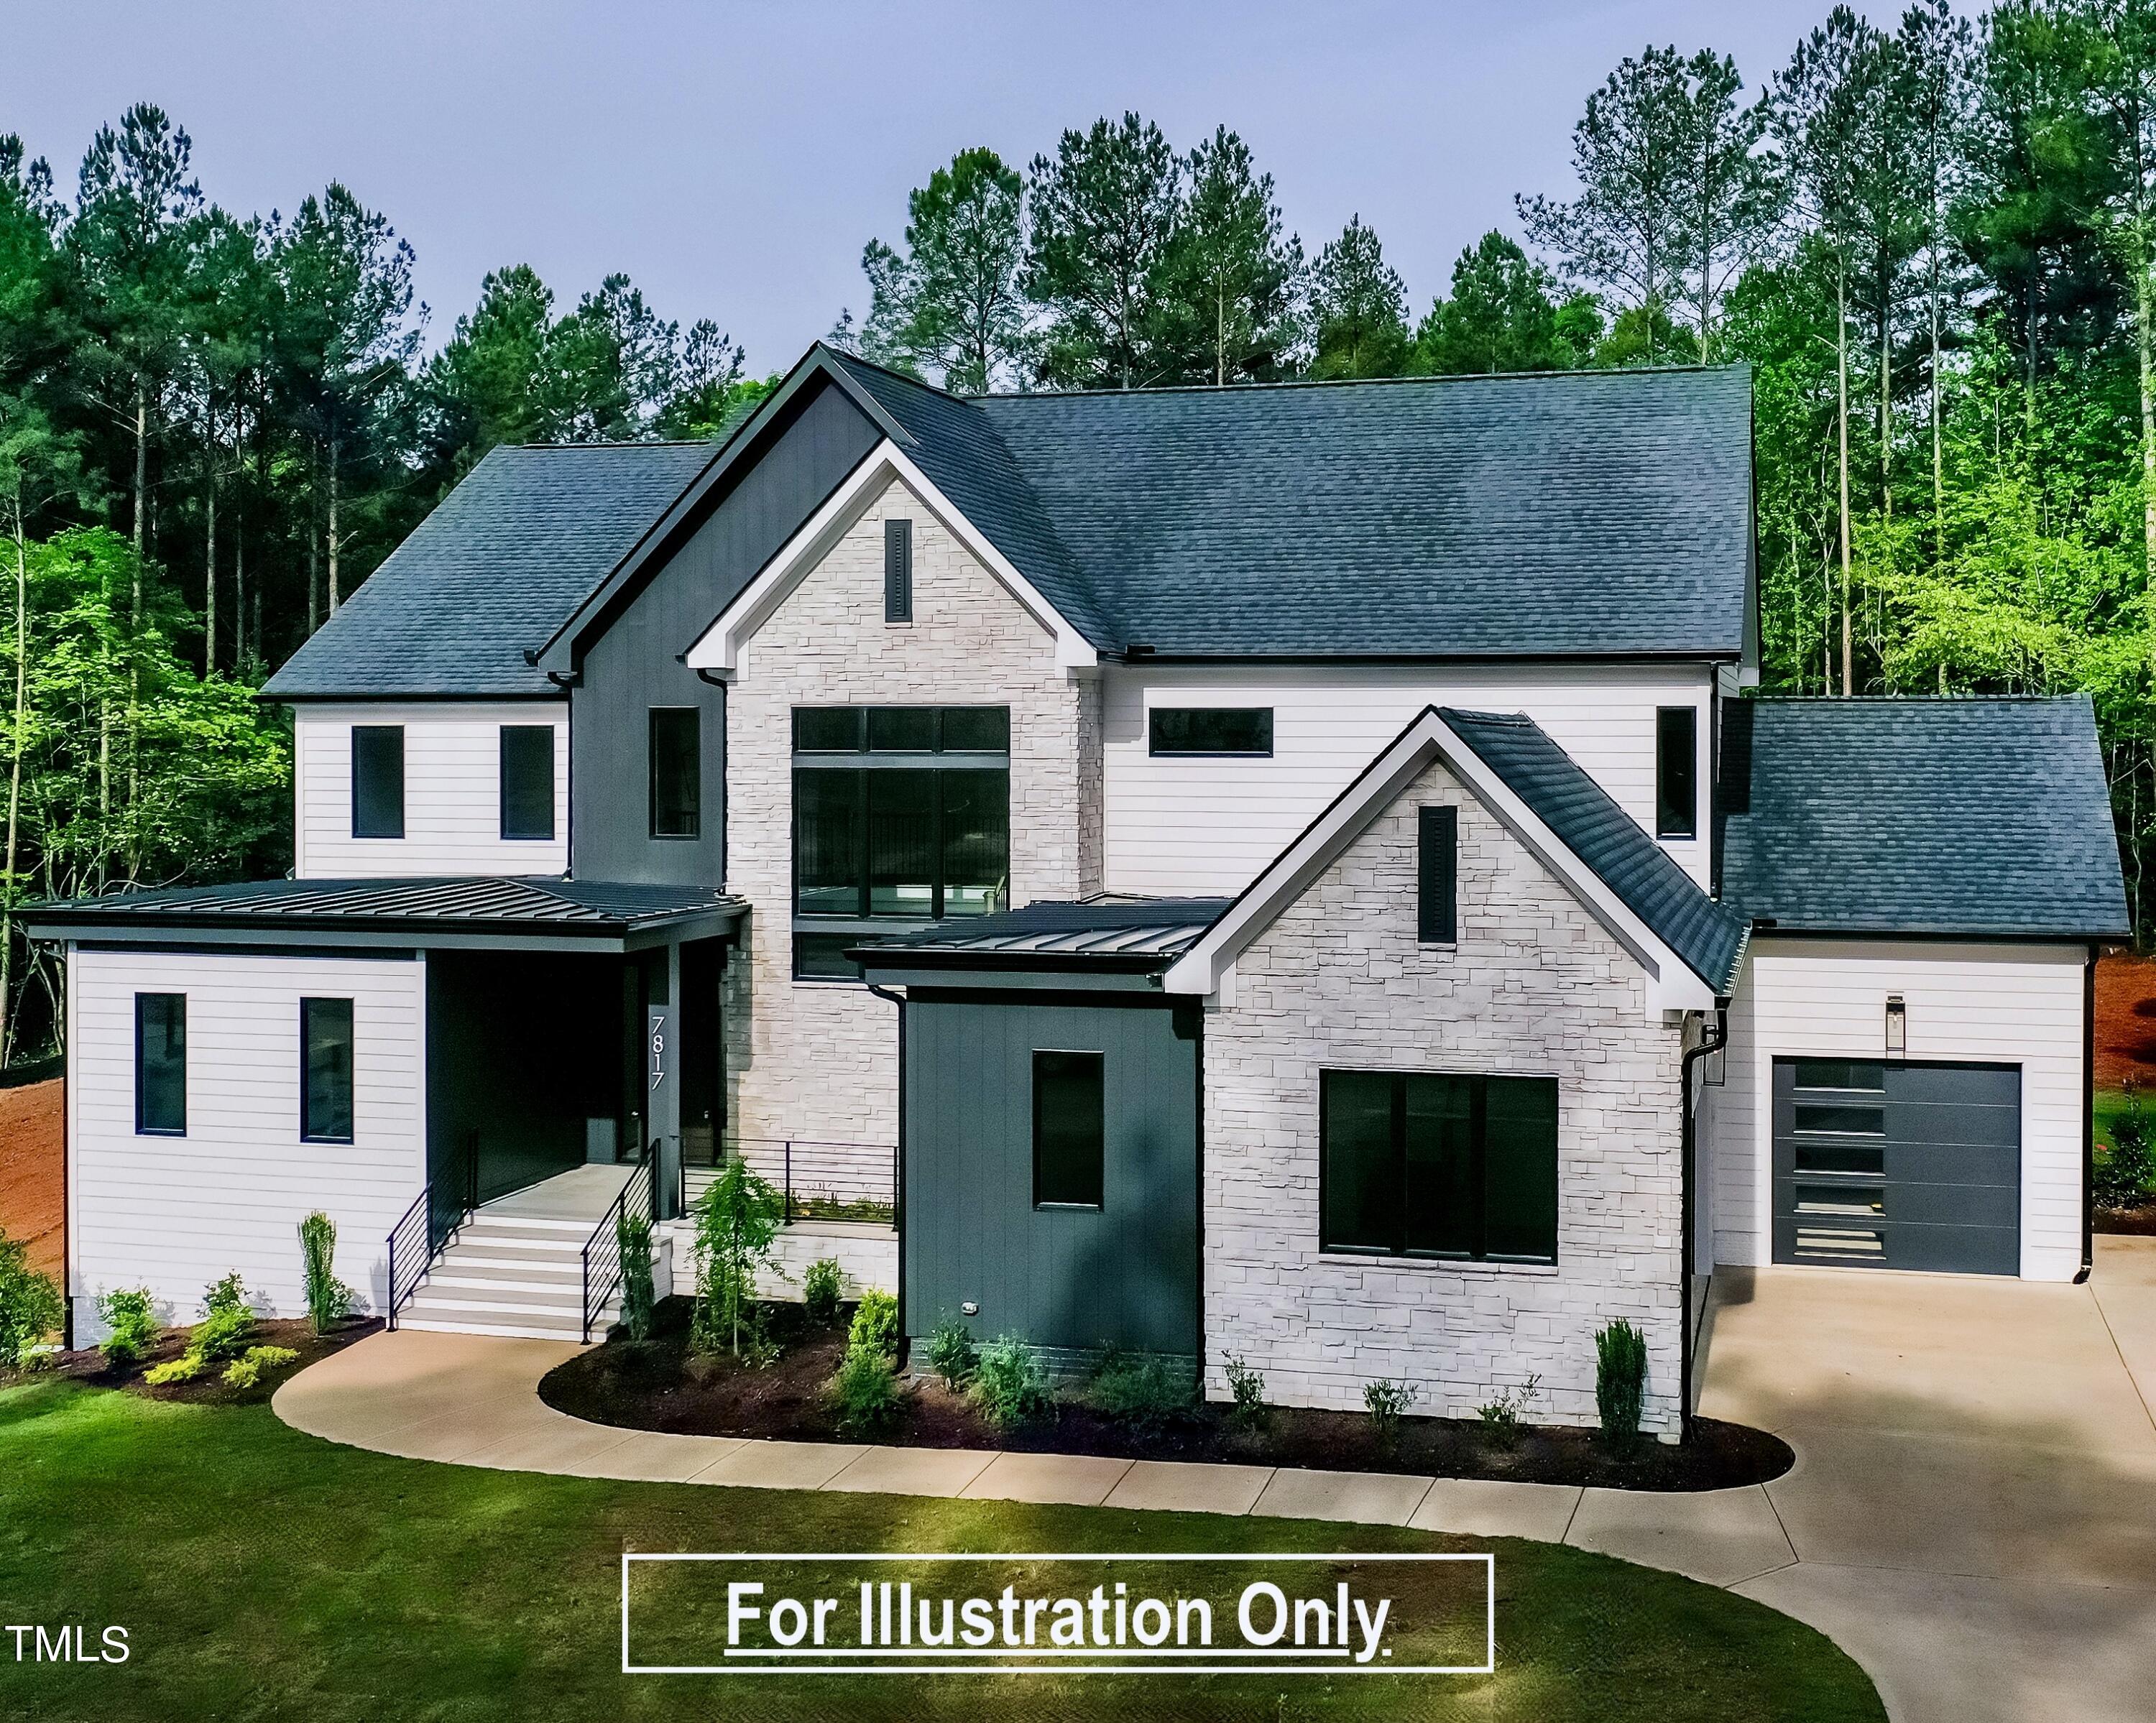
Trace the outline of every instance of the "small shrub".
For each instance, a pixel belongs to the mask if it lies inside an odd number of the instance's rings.
[[[222,1305],[213,1308],[190,1333],[187,1351],[206,1363],[236,1357],[245,1352],[257,1321],[252,1310],[243,1305],[238,1307]]]
[[[1643,1335],[1628,1321],[1619,1318],[1596,1334],[1597,1361],[1596,1392],[1599,1413],[1604,1434],[1612,1446],[1623,1450],[1638,1438],[1647,1371],[1647,1350]]]
[[[352,1288],[336,1278],[333,1271],[336,1232],[335,1224],[326,1214],[318,1211],[310,1213],[298,1226],[303,1255],[303,1280],[311,1327],[316,1335],[325,1334],[351,1313],[357,1300]]]
[[[2151,1186],[2156,1183],[2156,1126],[2138,1091],[2129,1090],[2127,1110],[2111,1125],[2112,1146],[2097,1154],[2092,1192],[2096,1206],[2115,1209],[2132,1209],[2156,1199]]]
[[[655,1303],[652,1252],[652,1227],[649,1217],[624,1211],[618,1218],[617,1236],[622,1275],[621,1323],[630,1339],[639,1342],[649,1339],[652,1331]]]
[[[971,1380],[978,1368],[979,1352],[972,1334],[961,1317],[947,1313],[938,1321],[931,1336],[928,1349],[928,1361],[949,1392],[957,1392]]]
[[[249,1389],[259,1385],[264,1372],[296,1362],[300,1354],[295,1349],[272,1346],[251,1346],[242,1356],[231,1363],[222,1377],[227,1386]]]
[[[35,1347],[64,1320],[64,1306],[58,1287],[50,1277],[28,1267],[27,1246],[0,1232],[0,1370],[23,1368]]]
[[[829,1325],[836,1319],[842,1294],[841,1267],[836,1259],[826,1258],[813,1262],[803,1273],[802,1285],[804,1307],[809,1320],[819,1325]]]
[[[1086,1397],[1095,1409],[1142,1431],[1154,1429],[1188,1408],[1191,1397],[1188,1382],[1158,1355],[1117,1353],[1093,1376]]]
[[[1498,1446],[1508,1450],[1517,1444],[1526,1415],[1540,1396],[1538,1375],[1531,1375],[1518,1387],[1501,1392],[1496,1397],[1477,1408],[1485,1434]]]
[[[151,1385],[160,1386],[190,1381],[201,1375],[207,1367],[208,1361],[191,1351],[176,1358],[152,1367],[145,1372],[144,1381]]]
[[[1045,1369],[1033,1348],[1018,1336],[1006,1335],[982,1347],[970,1393],[977,1408],[993,1428],[1002,1433],[1014,1429],[1045,1412],[1050,1403]]]
[[[205,1316],[247,1310],[249,1305],[246,1290],[240,1275],[234,1271],[213,1283],[205,1289],[203,1302]]]
[[[862,1291],[849,1332],[849,1350],[868,1346],[895,1361],[899,1346],[897,1303],[894,1294],[870,1288]]]
[[[1235,1423],[1249,1430],[1260,1428],[1266,1420],[1267,1410],[1264,1402],[1265,1378],[1262,1373],[1250,1368],[1241,1356],[1230,1355],[1224,1362],[1232,1401],[1229,1416]]]
[[[769,1305],[752,1305],[743,1323],[740,1346],[741,1361],[757,1369],[767,1369],[778,1363],[783,1354],[783,1346],[773,1331],[773,1312]]]
[[[895,1420],[900,1408],[901,1398],[892,1358],[873,1346],[850,1345],[841,1365],[829,1385],[828,1394],[837,1410],[839,1428],[846,1433],[867,1433],[881,1428]]]
[[[155,1346],[161,1331],[151,1295],[146,1288],[113,1290],[99,1297],[98,1311],[108,1333],[100,1347],[108,1367],[118,1369],[133,1365]]]
[[[1363,1397],[1366,1409],[1372,1420],[1372,1429],[1380,1447],[1389,1450],[1397,1441],[1400,1419],[1415,1403],[1418,1392],[1411,1384],[1380,1378],[1366,1384]]]

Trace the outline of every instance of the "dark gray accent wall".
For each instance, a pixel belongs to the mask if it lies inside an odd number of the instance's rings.
[[[705,518],[640,586],[631,588],[583,642],[571,705],[571,865],[580,879],[720,885],[724,872],[724,690],[705,681],[680,660],[690,644],[880,439],[880,432],[837,388],[828,384],[808,397],[772,433],[771,444],[759,458],[740,463],[739,475]],[[661,706],[693,706],[702,711],[701,830],[696,839],[651,838],[648,808],[648,711]]]
[[[1188,1356],[1199,1351],[1198,1176],[1198,1015],[1161,1002],[1021,998],[1010,1003],[915,990],[906,1004],[902,1279],[906,1330],[917,1337],[968,1300],[980,1306],[970,1325],[981,1338],[1012,1332],[1041,1347],[1081,1349],[1111,1342],[1136,1350]],[[1036,1210],[1032,1203],[1032,1056],[1035,1050],[1096,1051],[1102,1054],[1105,1120],[1103,1206],[1100,1211]]]

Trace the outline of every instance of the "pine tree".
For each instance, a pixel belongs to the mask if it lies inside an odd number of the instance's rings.
[[[1312,297],[1317,348],[1312,373],[1321,377],[1362,378],[1398,376],[1407,368],[1412,341],[1405,320],[1404,285],[1399,274],[1384,263],[1381,244],[1373,229],[1361,223],[1359,213],[1353,215],[1340,237],[1323,248],[1315,268]]]
[[[1541,371],[1579,367],[1591,358],[1591,336],[1584,345],[1578,341],[1580,306],[1561,321],[1548,274],[1503,233],[1493,229],[1456,259],[1450,278],[1451,295],[1436,300],[1416,331],[1414,369],[1437,375]]]
[[[1306,269],[1300,238],[1285,234],[1270,174],[1256,174],[1250,150],[1239,136],[1224,126],[1192,151],[1183,167],[1188,191],[1159,270],[1155,342],[1168,372],[1177,380],[1219,384],[1273,378],[1291,373],[1306,336],[1302,310]]]
[[[955,391],[978,393],[1016,378],[1029,352],[1029,310],[1019,280],[1024,258],[1023,182],[993,151],[978,147],[962,151],[911,194],[904,254],[875,239],[864,249],[863,266],[871,285],[873,300],[860,340],[865,355],[927,376]]]

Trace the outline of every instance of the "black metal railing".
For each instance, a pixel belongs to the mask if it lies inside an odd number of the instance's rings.
[[[655,1223],[657,1156],[647,1149],[585,1244],[583,1252],[583,1340],[588,1344],[603,1311],[623,1280],[620,1228],[624,1218],[634,1213],[649,1223]]]
[[[896,1223],[897,1153],[896,1145],[797,1139],[727,1138],[722,1146],[724,1160],[740,1159],[782,1193],[787,1224],[806,1220],[839,1221],[887,1226]],[[685,1166],[684,1213],[690,1207]]]
[[[388,1279],[386,1326],[395,1329],[398,1313],[416,1290],[436,1259],[478,1205],[478,1141],[476,1131],[468,1133],[448,1177],[428,1182],[390,1233],[388,1242]]]

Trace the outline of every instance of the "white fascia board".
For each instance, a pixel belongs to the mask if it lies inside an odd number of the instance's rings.
[[[1055,637],[1057,667],[1074,671],[1097,665],[1096,649],[893,442],[880,443],[690,647],[683,659],[689,668],[731,676],[737,668],[740,649],[862,515],[885,484],[895,479],[905,485],[957,540]]]
[[[1434,712],[1425,712],[1367,770],[1363,778],[1304,832],[1163,977],[1165,992],[1213,996],[1240,954],[1300,897],[1362,830],[1438,757],[1641,966],[1646,977],[1649,1013],[1712,1008],[1714,991],[1593,872]]]

